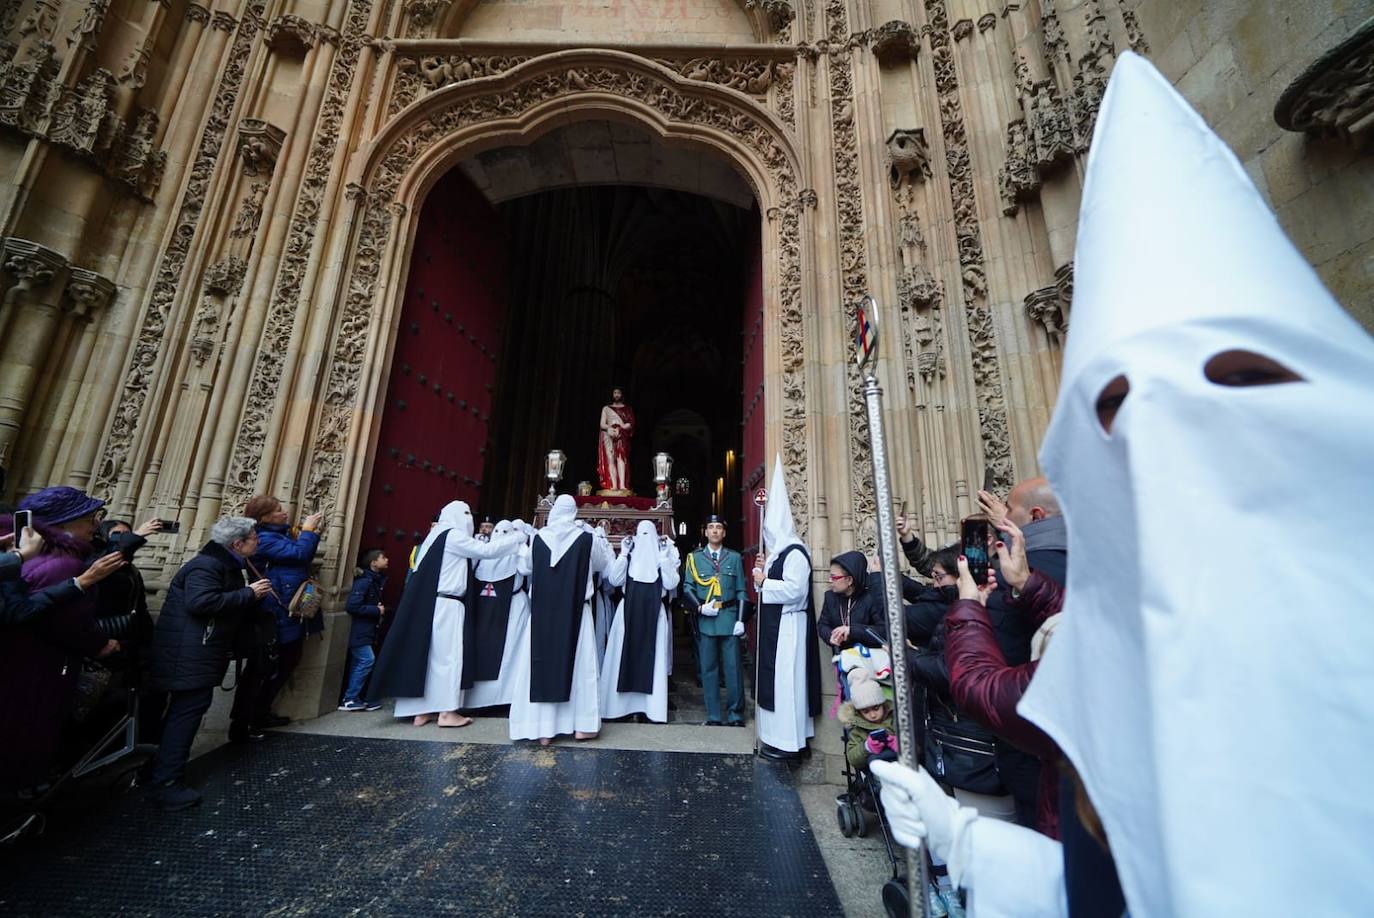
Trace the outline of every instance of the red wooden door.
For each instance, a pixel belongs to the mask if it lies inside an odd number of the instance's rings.
[[[386,599],[394,608],[411,548],[427,534],[430,522],[447,501],[464,499],[480,519],[483,471],[506,309],[505,243],[499,216],[483,197],[456,168],[437,183],[423,205],[409,272],[364,523],[361,549],[384,548],[392,564]]]

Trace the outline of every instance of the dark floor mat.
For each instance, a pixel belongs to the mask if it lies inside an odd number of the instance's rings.
[[[199,809],[165,815],[135,793],[89,812],[60,815],[36,846],[6,855],[0,866],[0,912],[9,915],[558,915],[657,915],[834,916],[841,909],[788,772],[740,756],[620,751],[567,747],[453,745],[427,742],[276,734],[258,747],[223,747],[195,762],[190,779],[206,796]]]

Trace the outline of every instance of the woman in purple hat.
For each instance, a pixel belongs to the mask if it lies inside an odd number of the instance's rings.
[[[119,651],[119,642],[105,638],[92,615],[96,598],[94,589],[73,600],[56,605],[48,613],[20,627],[7,628],[0,644],[0,696],[6,699],[0,707],[0,748],[7,750],[0,758],[0,786],[19,789],[44,782],[57,758],[63,724],[70,707],[81,670],[82,658],[103,658]],[[92,551],[91,541],[103,502],[78,489],[60,486],[47,488],[24,499],[19,508],[32,511],[35,527],[45,540],[43,551],[23,564],[22,577],[31,593],[75,579],[86,570]]]

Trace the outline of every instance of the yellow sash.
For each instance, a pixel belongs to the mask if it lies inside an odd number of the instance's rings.
[[[708,586],[708,591],[703,603],[709,602],[723,595],[719,580],[719,575],[704,580],[698,572],[695,562],[695,553],[691,553],[688,559],[688,568],[697,586]]]

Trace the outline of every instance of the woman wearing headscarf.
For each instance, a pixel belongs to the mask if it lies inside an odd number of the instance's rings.
[[[82,669],[82,658],[102,659],[120,650],[119,642],[104,635],[94,616],[98,590],[92,589],[71,597],[21,626],[6,628],[0,647],[0,749],[0,786],[12,788],[34,785],[45,779],[58,758],[62,729],[71,708]],[[22,564],[21,576],[28,591],[34,593],[72,582],[86,571],[94,552],[92,543],[103,502],[74,487],[58,486],[42,490],[22,500],[19,508],[33,512],[34,527],[44,538],[43,550]]]
[[[600,731],[599,687],[595,632],[592,619],[593,575],[605,569],[612,559],[612,551],[603,532],[577,520],[577,504],[571,495],[559,495],[550,510],[547,524],[536,534],[530,546],[530,627],[516,666],[515,689],[510,712],[510,739],[538,739],[545,746],[556,736],[572,732],[577,739],[591,739]]]
[[[612,719],[638,713],[659,724],[667,721],[667,683],[671,649],[671,631],[664,602],[680,581],[678,551],[670,541],[662,546],[654,524],[646,520],[639,522],[635,536],[624,538],[620,555],[610,564],[605,578],[614,586],[623,587],[623,594],[610,628],[605,659],[600,678],[601,713],[604,718]]]
[[[475,598],[469,615],[465,618],[468,628],[464,642],[464,705],[472,709],[511,704],[514,692],[514,676],[517,658],[529,625],[528,579],[528,552],[524,550],[526,524],[521,521],[500,520],[488,538],[492,541],[516,538],[522,548],[516,553],[478,562],[475,569]]]
[[[518,536],[484,542],[475,538],[473,515],[465,502],[454,501],[447,504],[419,550],[417,569],[399,604],[390,632],[372,675],[367,700],[396,697],[395,716],[412,717],[415,727],[438,721],[440,727],[464,727],[473,721],[459,712],[464,705],[464,647],[467,609],[474,599],[472,568],[474,561],[514,556],[523,542]]]

